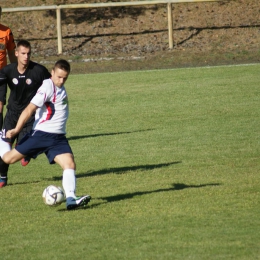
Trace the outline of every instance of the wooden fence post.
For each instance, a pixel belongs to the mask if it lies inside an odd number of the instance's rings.
[[[173,47],[173,26],[172,11],[172,5],[171,3],[167,3],[168,17],[168,27],[169,43],[169,48],[172,49]]]
[[[57,31],[58,47],[58,54],[62,54],[62,38],[61,23],[61,8],[59,7],[58,6],[56,10],[57,22]]]

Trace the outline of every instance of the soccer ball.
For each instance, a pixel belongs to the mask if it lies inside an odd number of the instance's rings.
[[[61,203],[65,201],[65,194],[62,188],[54,185],[51,185],[44,189],[42,196],[44,203],[49,206],[57,206],[61,204]]]

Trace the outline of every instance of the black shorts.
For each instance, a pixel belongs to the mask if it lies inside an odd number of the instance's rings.
[[[18,143],[26,134],[30,132],[33,126],[34,120],[34,115],[30,118],[24,126],[20,133],[15,137],[10,139],[11,138],[5,138],[5,135],[7,131],[15,128],[20,115],[20,113],[14,112],[10,110],[7,110],[4,120],[3,126],[3,130],[2,132],[3,136],[2,138],[3,140],[12,144],[16,141]]]

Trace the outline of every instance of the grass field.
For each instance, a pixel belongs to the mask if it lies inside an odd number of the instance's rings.
[[[76,158],[77,168],[77,195],[90,194],[93,199],[86,208],[73,211],[67,211],[64,204],[58,207],[49,207],[43,204],[41,196],[43,189],[50,184],[61,185],[61,169],[57,166],[50,166],[43,154],[25,168],[17,164],[10,166],[9,185],[0,191],[1,249],[1,259],[37,260],[46,259],[164,259],[260,259],[260,208],[259,197],[260,185],[259,140],[260,114],[259,103],[260,65],[247,66],[202,68],[79,75],[71,75],[66,85],[70,102],[70,118],[68,124],[68,137]]]

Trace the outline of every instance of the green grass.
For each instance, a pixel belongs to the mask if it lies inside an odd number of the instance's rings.
[[[49,166],[44,154],[24,168],[17,164],[10,166],[9,185],[0,191],[1,249],[1,259],[156,259],[260,259],[260,227],[259,192],[260,188],[259,137],[260,119],[259,99],[260,65],[246,66],[182,69],[103,74],[71,75],[66,85],[70,102],[70,118],[68,124],[68,137],[76,158],[77,168],[77,194],[91,194],[93,198],[87,208],[68,212],[63,204],[58,207],[49,207],[43,204],[41,195],[45,187],[50,184],[61,185],[62,172],[58,166]]]

